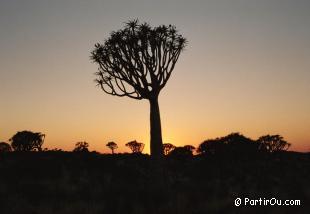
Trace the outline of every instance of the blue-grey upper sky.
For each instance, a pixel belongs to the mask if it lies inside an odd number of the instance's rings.
[[[121,28],[127,20],[137,18],[152,25],[167,24],[174,24],[190,42],[182,55],[168,84],[160,98],[164,140],[178,145],[185,144],[197,145],[204,139],[227,134],[234,131],[239,131],[253,138],[266,134],[281,134],[293,144],[293,150],[309,150],[310,130],[310,0],[304,0],[128,0],[0,0],[0,141],[6,141],[17,131],[28,129],[47,133],[46,146],[70,149],[76,141],[87,140],[97,151],[104,151],[104,142],[114,140],[122,143],[134,139],[148,143],[148,103],[113,97],[103,94],[93,82],[96,66],[90,62],[89,56],[94,44],[107,38],[110,32]]]

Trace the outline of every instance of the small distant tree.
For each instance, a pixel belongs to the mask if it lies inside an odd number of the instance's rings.
[[[138,142],[135,140],[133,141],[131,141],[124,145],[128,147],[132,150],[132,153],[142,153],[143,149],[144,149],[144,145],[146,144]]]
[[[112,153],[113,154],[114,154],[114,150],[118,148],[118,146],[115,142],[111,141],[112,142],[108,142],[106,145],[107,147],[111,149]]]
[[[16,151],[42,151],[42,146],[44,141],[45,135],[39,132],[25,131],[20,131],[22,132],[18,132],[10,139],[12,148]]]
[[[163,147],[164,155],[167,155],[176,148],[173,144],[169,143],[165,143],[164,145],[163,143]]]
[[[287,150],[290,146],[291,144],[284,140],[282,136],[278,135],[264,135],[266,136],[261,136],[257,141],[259,144],[261,150],[264,150],[271,153],[280,151]]]
[[[89,152],[88,148],[89,146],[89,144],[88,143],[84,141],[85,142],[77,142],[75,145],[75,149],[74,147],[73,152]]]
[[[0,142],[0,153],[9,152],[13,151],[12,150],[11,146],[9,146],[11,145],[5,142]]]

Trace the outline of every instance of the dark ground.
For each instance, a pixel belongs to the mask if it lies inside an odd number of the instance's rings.
[[[193,214],[216,213],[310,213],[310,154],[287,152],[257,157],[238,158],[208,157],[199,156],[189,157],[168,157],[160,164],[154,164],[147,155],[131,155],[127,154],[105,155],[94,153],[48,152],[32,152],[22,153],[13,152],[0,155],[0,214],[7,214],[101,214]],[[301,200],[301,206],[246,206],[234,207],[234,201],[236,197],[255,199],[263,198],[268,199],[274,198],[281,199],[296,199]]]

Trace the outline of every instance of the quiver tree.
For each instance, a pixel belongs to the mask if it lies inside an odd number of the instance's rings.
[[[143,150],[145,145],[146,144],[138,142],[135,140],[133,141],[131,141],[124,145],[128,147],[132,150],[132,153],[142,153]]]
[[[121,97],[126,96],[138,100],[145,99],[149,100],[150,106],[150,148],[152,157],[159,157],[163,156],[161,124],[158,100],[159,93],[164,87],[169,79],[179,57],[186,44],[186,39],[178,33],[175,27],[171,25],[167,26],[163,25],[156,27],[152,27],[146,23],[140,24],[137,20],[127,22],[124,29],[112,32],[109,38],[102,44],[97,43],[94,50],[91,53],[91,58],[99,67],[96,73],[97,77],[96,81],[103,91],[108,94]]]
[[[42,151],[42,146],[44,141],[45,135],[39,132],[33,133],[35,132],[29,131],[20,131],[22,132],[18,132],[10,139],[12,148],[16,151]]]
[[[107,147],[111,149],[112,153],[113,154],[114,154],[114,150],[118,148],[117,144],[116,143],[112,141],[113,142],[108,142],[106,145]]]

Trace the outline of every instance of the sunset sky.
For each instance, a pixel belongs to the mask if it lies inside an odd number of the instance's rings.
[[[186,50],[182,53],[170,80],[160,95],[160,105],[164,142],[179,145],[191,144],[196,146],[206,139],[223,136],[233,132],[239,132],[254,139],[266,134],[280,134],[292,145],[291,150],[300,151],[310,151],[310,0],[126,0],[0,0],[0,141],[8,141],[17,131],[28,130],[45,133],[46,139],[43,147],[72,150],[77,141],[87,141],[90,145],[90,150],[109,152],[105,145],[108,141],[114,141],[119,144],[119,152],[129,151],[123,144],[135,139],[146,144],[144,152],[149,152],[149,103],[145,100],[140,101],[106,95],[94,82],[97,66],[90,61],[89,56],[96,42],[102,42],[108,37],[110,32],[122,28],[127,20],[137,18],[142,22],[147,21],[153,26],[172,23],[189,42]]]

